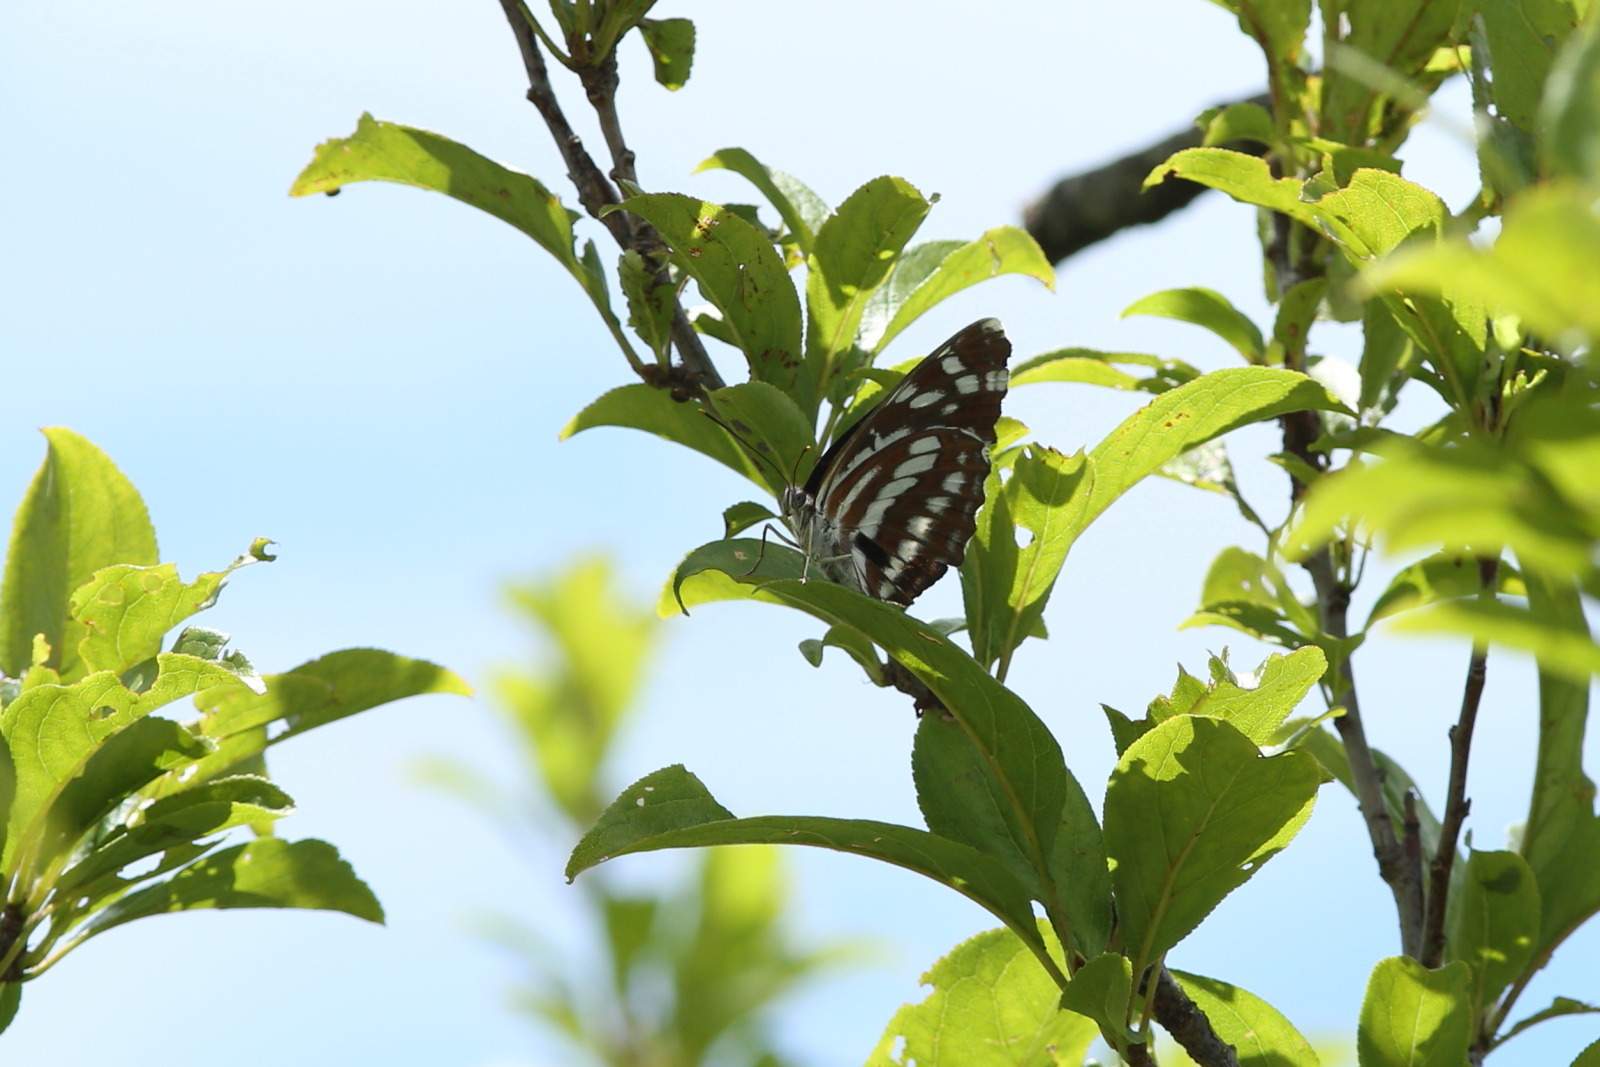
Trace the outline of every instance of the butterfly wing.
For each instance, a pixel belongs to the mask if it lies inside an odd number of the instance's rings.
[[[1007,362],[1011,348],[998,321],[991,318],[969,325],[923,360],[881,401],[834,443],[815,467],[805,487],[827,557],[834,563],[829,572],[879,599],[906,606],[961,559],[972,535],[990,465],[989,453],[1008,380]]]

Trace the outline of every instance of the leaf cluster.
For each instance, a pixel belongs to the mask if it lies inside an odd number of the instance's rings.
[[[15,517],[0,597],[0,1018],[0,1030],[16,1015],[23,987],[88,938],[134,919],[197,908],[328,908],[380,923],[384,914],[375,896],[328,843],[312,839],[290,842],[273,835],[275,821],[293,811],[292,799],[266,776],[265,751],[285,739],[382,703],[423,692],[470,692],[464,681],[432,664],[365,648],[332,653],[281,675],[260,675],[222,632],[185,621],[213,605],[233,571],[273,557],[264,538],[226,569],[183,583],[172,564],[159,564],[154,531],[137,491],[99,448],[67,429],[45,430],[50,448]],[[199,716],[183,721],[155,713],[190,698]],[[254,839],[224,847],[232,829],[248,829]]]

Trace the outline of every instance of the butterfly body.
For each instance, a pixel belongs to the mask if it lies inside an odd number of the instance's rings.
[[[839,437],[818,461],[803,486],[789,485],[780,496],[780,510],[806,560],[806,570],[817,567],[829,578],[879,599],[906,606],[960,560],[976,526],[1001,402],[1007,387],[1010,346],[997,319],[984,319],[965,328],[914,367],[886,397]]]

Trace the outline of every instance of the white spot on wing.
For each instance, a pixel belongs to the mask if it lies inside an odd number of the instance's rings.
[[[942,359],[940,365],[947,375],[953,376],[961,372],[964,368],[963,362],[958,356],[950,355]]]
[[[894,477],[900,479],[924,473],[930,470],[934,467],[936,460],[934,456],[925,454],[916,456],[901,463],[894,469]]]
[[[961,395],[970,395],[978,392],[980,388],[980,378],[974,374],[969,374],[953,380],[952,384]]]
[[[907,405],[913,409],[919,409],[927,407],[939,402],[945,398],[945,394],[938,390],[929,390],[912,396]]]
[[[918,455],[929,452],[937,451],[941,444],[935,437],[929,436],[913,441],[908,447],[908,452],[912,455]]]

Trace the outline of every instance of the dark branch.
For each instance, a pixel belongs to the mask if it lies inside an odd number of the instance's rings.
[[[1146,191],[1141,186],[1147,175],[1173,153],[1202,145],[1202,131],[1194,128],[1173,134],[1144,149],[1096,169],[1060,180],[1052,189],[1023,210],[1024,228],[1037,240],[1049,260],[1056,264],[1090,245],[1130,227],[1159,221],[1194,200],[1206,187],[1184,179],[1170,179]],[[1225,146],[1240,151],[1261,152],[1256,144],[1237,142]],[[1270,107],[1269,94],[1261,94],[1245,102]]]
[[[567,120],[552,87],[538,39],[519,0],[499,0],[516,39],[529,81],[528,100],[535,106],[557,146],[584,210],[603,224],[621,248],[639,252],[648,262],[659,264],[658,281],[666,283],[665,247],[655,229],[627,211],[604,211],[621,200],[616,187],[601,170]],[[725,385],[681,305],[675,302],[672,336],[683,365],[683,373],[675,375],[654,374],[654,378],[674,380],[674,398],[686,399],[704,389],[718,389]],[[613,55],[598,67],[584,67],[585,92],[596,109],[615,162],[611,177],[634,182],[633,154],[625,145],[613,103],[618,81]]]
[[[1158,973],[1152,1010],[1155,1018],[1184,1049],[1195,1063],[1204,1067],[1239,1067],[1235,1047],[1223,1041],[1216,1033],[1209,1019],[1187,995],[1164,966]]]
[[[1486,679],[1487,645],[1476,641],[1471,652],[1458,721],[1450,731],[1451,759],[1447,796],[1435,854],[1431,859],[1420,962],[1431,968],[1441,965],[1445,946],[1445,920],[1449,886],[1461,828],[1470,809],[1470,802],[1465,795],[1468,764],[1472,737]],[[1479,559],[1479,571],[1482,588],[1492,591],[1498,584],[1498,558]]]

